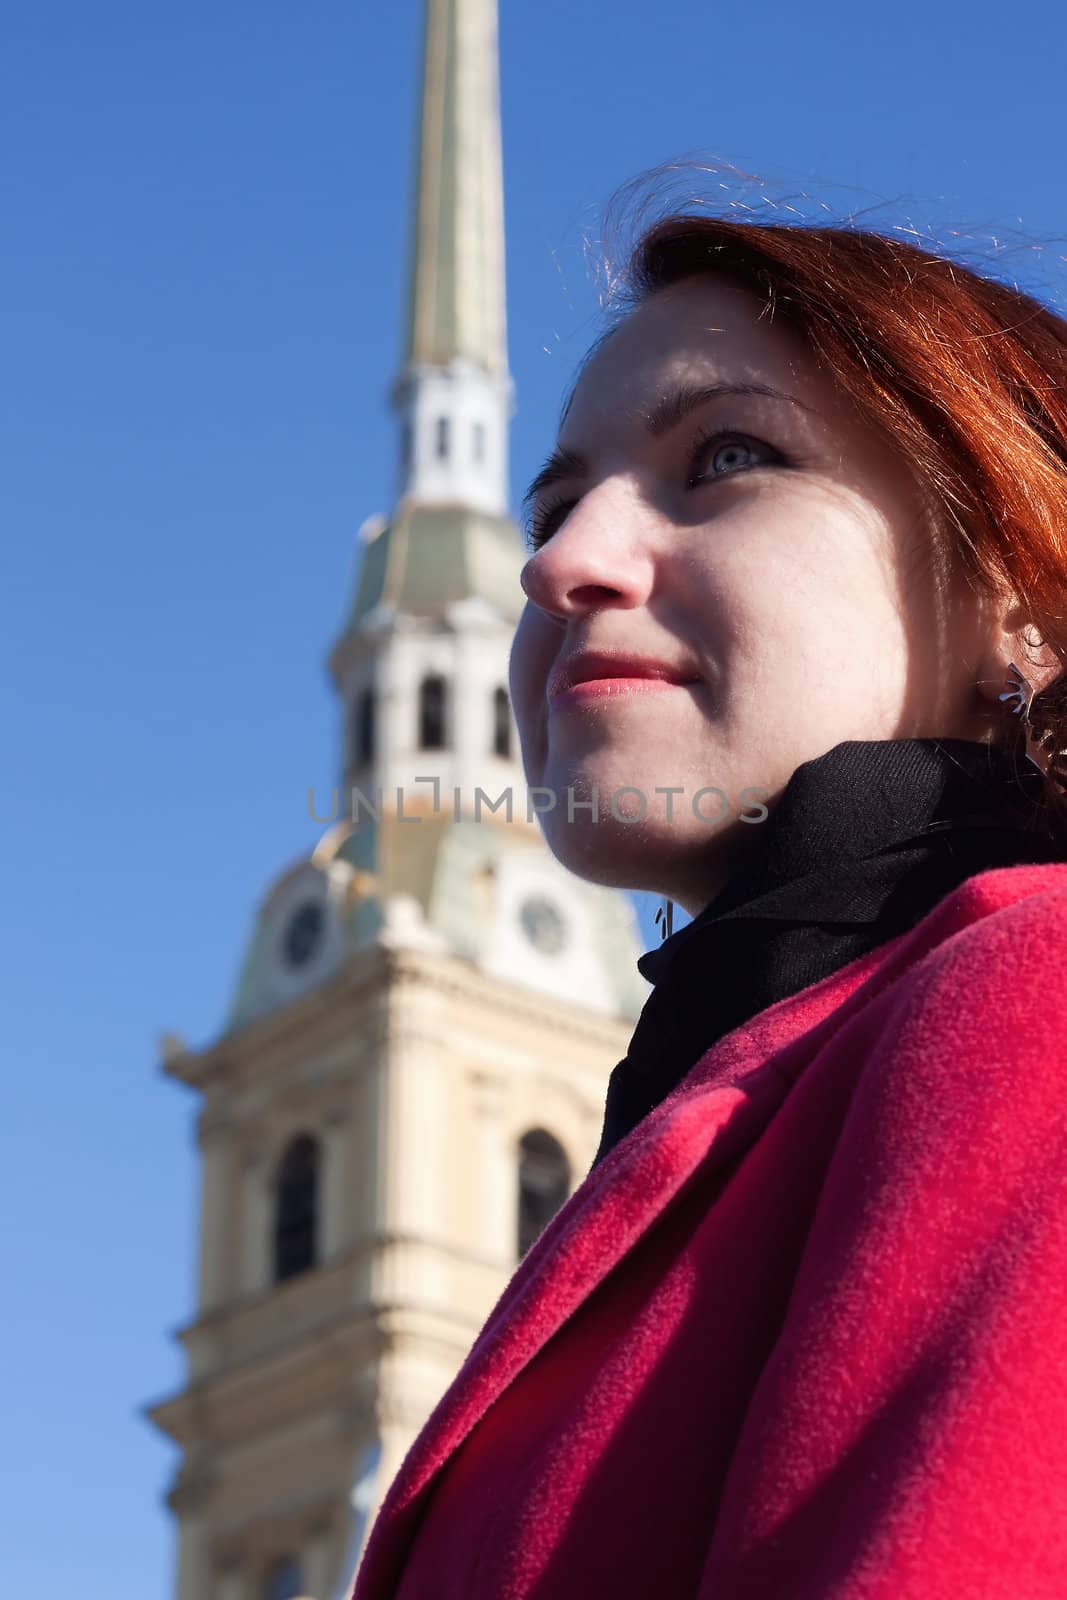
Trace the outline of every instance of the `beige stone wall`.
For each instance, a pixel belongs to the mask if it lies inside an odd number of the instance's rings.
[[[287,1554],[298,1559],[312,1600],[330,1600],[352,1521],[349,1500],[362,1450],[377,1438],[382,1452],[374,1482],[365,1487],[370,1524],[415,1435],[455,1374],[517,1264],[518,1144],[527,1129],[546,1128],[565,1149],[573,1191],[584,1179],[599,1139],[607,1077],[628,1043],[631,1021],[606,1019],[487,977],[467,962],[431,954],[375,949],[356,957],[335,980],[201,1055],[184,1057],[177,1073],[203,1094],[200,1301],[196,1319],[181,1335],[190,1363],[187,1387],[151,1413],[184,1450],[171,1502],[179,1521],[178,1600],[258,1600],[272,1562]],[[305,1132],[320,1140],[321,1162],[318,1265],[278,1285],[272,1282],[273,1175],[290,1138]]]

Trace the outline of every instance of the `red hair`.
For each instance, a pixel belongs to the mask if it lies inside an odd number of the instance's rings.
[[[644,230],[630,251],[619,285],[623,301],[636,304],[681,279],[712,274],[753,292],[805,339],[816,358],[877,428],[895,444],[930,493],[949,553],[955,552],[988,591],[1015,594],[1056,656],[1067,657],[1067,322],[1027,294],[901,239],[849,226],[748,223],[697,214],[668,216]],[[1050,730],[1049,799],[1062,802],[1050,770],[1067,744],[1067,679],[1059,677],[1034,702],[1033,712]]]

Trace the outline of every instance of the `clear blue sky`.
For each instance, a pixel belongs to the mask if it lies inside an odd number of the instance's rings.
[[[0,89],[2,665],[6,1114],[0,1122],[7,1230],[3,1326],[5,1591],[98,1600],[171,1600],[174,1534],[160,1500],[175,1458],[138,1410],[182,1381],[171,1331],[192,1313],[194,1198],[191,1099],[157,1073],[157,1032],[173,1026],[201,1045],[219,1028],[257,901],[275,872],[315,841],[305,791],[333,783],[338,717],[323,665],[352,581],[355,530],[368,514],[390,508],[394,439],[383,396],[399,360],[420,6],[230,0],[162,7],[126,0],[42,0],[7,9]],[[801,189],[890,222],[1020,235],[1045,247],[1016,258],[1028,284],[1062,294],[1064,9],[1042,0],[1019,11],[903,0],[875,11],[838,0],[759,7],[501,0],[511,362],[520,404],[511,439],[515,499],[550,444],[560,397],[593,327],[594,298],[579,250],[582,231],[617,184],[653,163],[700,149],[767,176],[775,194]]]

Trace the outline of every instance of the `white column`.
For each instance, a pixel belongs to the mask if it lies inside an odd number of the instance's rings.
[[[230,1147],[228,1133],[222,1129],[209,1126],[202,1135],[202,1165],[198,1302],[201,1314],[214,1309],[224,1301],[227,1292],[226,1249],[229,1230]]]
[[[186,1513],[180,1517],[178,1541],[178,1569],[177,1588],[178,1600],[207,1600],[210,1594],[208,1568],[206,1531],[203,1516],[198,1513]]]
[[[217,1600],[245,1600],[245,1587],[244,1576],[237,1570],[231,1570],[222,1574],[217,1585]]]
[[[349,1131],[350,1125],[346,1111],[332,1116],[327,1123],[324,1141],[324,1169],[322,1179],[321,1210],[321,1244],[320,1259],[325,1263],[342,1252],[349,1242],[351,1233],[348,1200]]]
[[[419,982],[403,982],[392,996],[392,1026],[389,1040],[387,1138],[384,1154],[387,1197],[386,1227],[439,1237],[445,1197],[445,1143],[442,1130],[447,1126],[446,1048],[441,996]]]
[[[332,1569],[331,1558],[331,1542],[328,1532],[324,1530],[315,1533],[308,1539],[302,1555],[301,1566],[305,1594],[313,1600],[330,1600],[336,1576]]]
[[[475,1156],[480,1197],[481,1242],[490,1253],[508,1264],[514,1264],[517,1251],[517,1165],[507,1147],[504,1123],[504,1106],[506,1095],[504,1088],[480,1072],[474,1076],[478,1091],[475,1105],[476,1131]]]
[[[257,1294],[267,1288],[270,1280],[271,1202],[266,1169],[261,1160],[246,1161],[242,1174],[241,1287],[243,1295]]]

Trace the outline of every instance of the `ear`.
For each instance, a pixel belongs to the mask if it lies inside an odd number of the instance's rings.
[[[1013,662],[1036,695],[1065,671],[1065,661],[1044,639],[1031,613],[1014,594],[991,603],[988,629],[977,676],[977,687],[982,698],[1000,707],[999,695],[1007,687],[1009,668]]]

